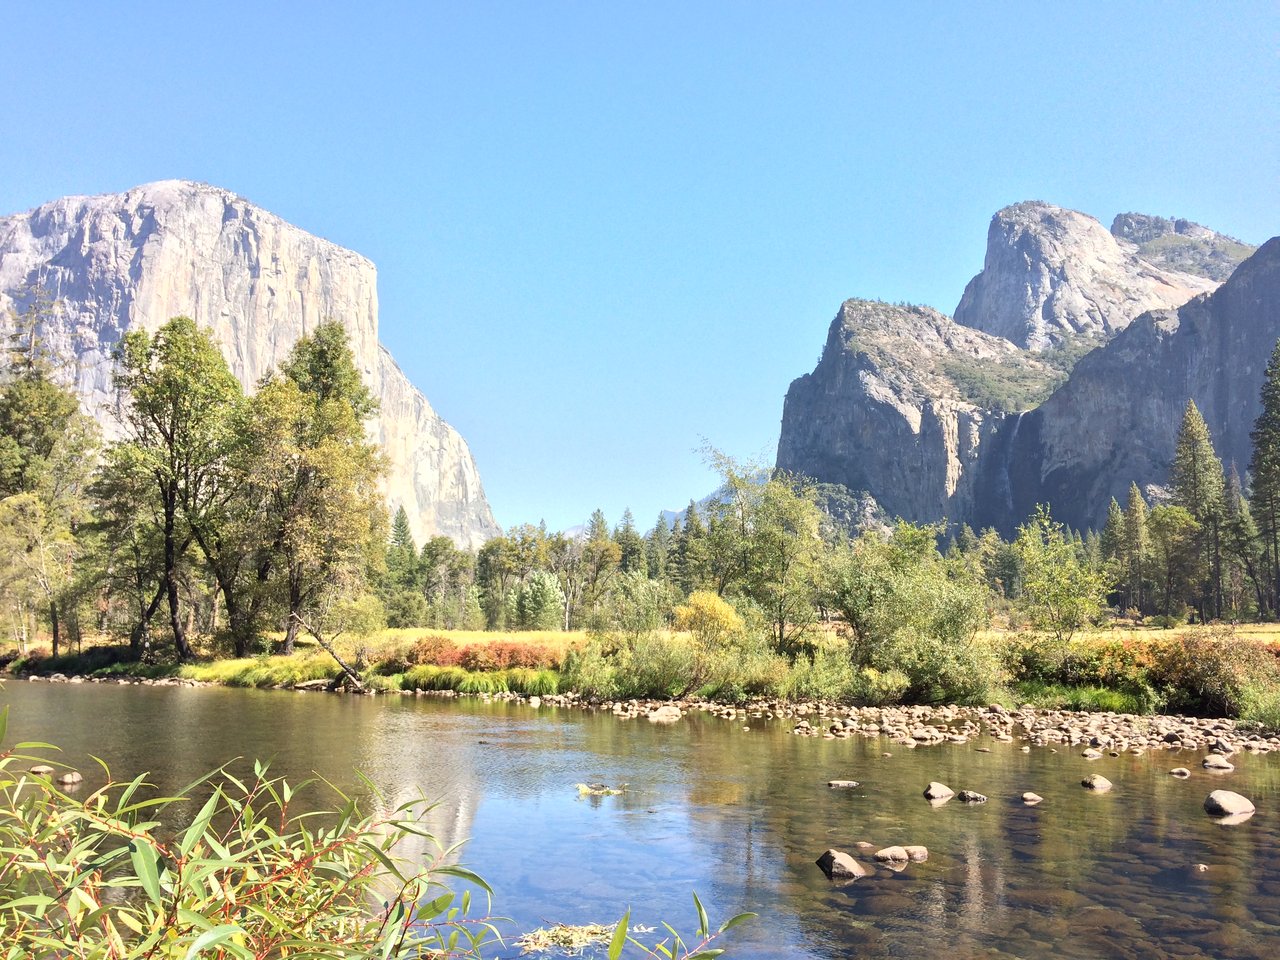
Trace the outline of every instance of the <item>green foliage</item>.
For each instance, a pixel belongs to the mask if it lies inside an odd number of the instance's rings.
[[[489,892],[481,878],[451,863],[453,851],[440,848],[421,868],[396,859],[393,847],[411,834],[435,843],[418,825],[429,804],[414,800],[381,819],[363,816],[356,803],[338,793],[334,812],[321,817],[291,813],[299,790],[255,765],[253,776],[242,780],[224,769],[183,791],[191,798],[142,799],[143,776],[127,784],[111,782],[80,802],[21,769],[37,758],[9,752],[0,757],[0,848],[7,865],[0,877],[0,929],[4,930],[3,956],[186,957],[213,955],[244,960],[263,956],[377,958],[440,950],[442,956],[475,951],[497,934],[486,918],[469,918],[470,898],[447,889],[445,879],[461,880]],[[175,812],[188,802],[202,803],[188,827],[175,833]]]
[[[936,544],[937,528],[899,523],[888,537],[869,532],[833,559],[826,599],[830,607],[840,613],[852,632],[850,648],[853,665],[882,672],[897,671],[909,678],[904,697],[917,702],[952,701],[972,704],[989,698],[1000,683],[1000,670],[990,648],[977,640],[977,632],[987,623],[986,590],[973,566],[960,561],[948,561],[939,554]]]
[[[518,627],[527,630],[554,630],[563,624],[565,596],[556,577],[546,570],[534,570],[516,590],[516,612]]]
[[[1059,642],[1067,642],[1076,630],[1098,619],[1105,608],[1109,582],[1107,573],[1083,560],[1066,535],[1061,525],[1052,520],[1046,507],[1042,505],[1028,522],[1020,527],[1014,546],[1023,567],[1022,586],[1019,606],[1037,627],[1053,632]]]

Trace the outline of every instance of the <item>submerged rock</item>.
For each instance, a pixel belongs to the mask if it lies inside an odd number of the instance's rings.
[[[1202,767],[1207,770],[1215,772],[1230,772],[1235,769],[1233,764],[1228,761],[1225,757],[1219,754],[1211,754],[1202,759]]]
[[[853,780],[845,780],[837,779],[828,782],[828,787],[835,789],[850,789],[860,786],[860,782]]]
[[[873,855],[874,859],[881,862],[905,862],[911,859],[908,851],[905,847],[898,845],[894,845],[877,850]]]
[[[1043,798],[1034,792],[1025,792],[1022,796],[1023,803],[1029,805],[1034,805],[1042,802]]]
[[[1183,779],[1188,779],[1191,775],[1191,771],[1183,766],[1170,771],[1170,775],[1176,778]]]
[[[1111,790],[1113,786],[1112,782],[1097,773],[1084,778],[1080,784],[1085,788],[1097,792],[1106,792]]]
[[[973,803],[978,804],[987,802],[988,797],[975,791],[963,790],[956,795],[956,799],[963,803]]]

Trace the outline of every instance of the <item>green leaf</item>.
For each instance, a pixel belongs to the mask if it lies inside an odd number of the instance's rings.
[[[213,928],[201,934],[192,944],[184,956],[184,960],[192,960],[211,947],[223,945],[233,936],[245,933],[239,925],[222,925]],[[250,953],[241,947],[232,944],[228,947],[241,957],[252,957]]]
[[[188,856],[198,840],[207,828],[212,818],[221,795],[220,787],[211,795],[182,836],[177,847],[183,856]]]
[[[608,951],[608,960],[618,960],[626,943],[630,914],[629,908],[617,925],[613,934]]]
[[[154,847],[144,841],[134,840],[129,845],[131,860],[142,888],[155,906],[163,907],[163,900],[159,880],[159,856]]]
[[[693,892],[693,898],[697,911],[699,919],[699,936],[705,938],[709,935],[710,931],[708,916],[696,892]]]
[[[721,925],[718,932],[723,933],[731,929],[740,923],[750,919],[755,919],[758,915],[751,912],[745,912],[734,916]]]

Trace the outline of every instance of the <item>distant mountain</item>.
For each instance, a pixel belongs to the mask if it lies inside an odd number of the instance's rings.
[[[1047,496],[1070,520],[1083,522],[1107,504],[1092,499],[1112,483],[1153,482],[1163,477],[1164,440],[1175,430],[1188,395],[1239,395],[1230,417],[1248,417],[1247,423],[1210,420],[1233,457],[1251,425],[1261,370],[1280,330],[1276,304],[1264,290],[1258,303],[1225,311],[1219,304],[1236,301],[1228,291],[1246,285],[1234,275],[1217,295],[1218,273],[1249,256],[1255,248],[1188,222],[1124,213],[1109,232],[1092,217],[1036,201],[1004,208],[992,219],[983,271],[968,284],[953,319],[929,308],[847,300],[833,321],[817,368],[792,382],[784,403],[776,466],[872,499],[887,514],[921,522],[940,520],[996,525],[1007,532]],[[1205,364],[1230,351],[1181,346],[1177,363],[1200,371],[1196,379],[1171,364],[1167,340],[1139,332],[1205,303],[1231,329],[1249,328],[1253,360],[1231,353],[1232,363],[1207,374]],[[1143,432],[1133,447],[1148,452],[1127,462],[1117,451],[1128,442],[1124,430]],[[1242,276],[1256,276],[1270,243],[1236,271]],[[1155,427],[1119,409],[1125,402],[1159,420]],[[1151,409],[1155,395],[1166,399],[1169,408]],[[1108,408],[1110,418],[1088,414],[1093,408]],[[1160,387],[1147,389],[1148,378],[1159,378]],[[1190,333],[1176,340],[1190,345]]]
[[[61,198],[29,212],[0,218],[0,336],[32,283],[58,298],[62,305],[40,334],[66,363],[66,376],[88,412],[100,419],[109,435],[115,430],[116,397],[112,385],[111,351],[127,329],[155,330],[173,316],[183,314],[212,329],[234,373],[248,389],[286,356],[293,343],[323,320],[335,319],[346,326],[359,369],[381,405],[371,432],[388,458],[386,493],[392,510],[404,505],[416,538],[443,533],[465,547],[477,545],[498,532],[469,449],[459,433],[438,416],[379,341],[376,267],[365,257],[309,234],[228,191],[188,181],[172,180],[148,184],[119,194]]]
[[[1022,347],[1040,351],[1077,335],[1110,336],[1147,310],[1178,306],[1195,295],[1213,290],[1218,282],[1199,273],[1165,268],[1141,257],[1137,245],[1117,238],[1092,216],[1033,200],[999,210],[991,221],[983,270],[968,285],[955,311],[955,322],[1005,338]]]

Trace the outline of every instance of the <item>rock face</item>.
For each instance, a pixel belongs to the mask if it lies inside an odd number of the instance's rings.
[[[1042,203],[1022,203],[998,212],[992,223],[984,271],[968,285],[954,321],[929,308],[850,299],[835,318],[816,370],[792,382],[784,406],[776,466],[842,488],[888,515],[918,522],[948,520],[1010,533],[1041,503],[1051,504],[1055,518],[1079,529],[1100,526],[1111,495],[1123,502],[1132,481],[1143,487],[1163,484],[1186,400],[1193,397],[1208,421],[1223,460],[1246,467],[1262,372],[1276,339],[1278,240],[1255,249],[1192,223],[1133,214],[1118,216],[1112,234],[1092,217]],[[1167,269],[1188,243],[1200,253],[1177,257],[1183,272]],[[1217,277],[1253,251],[1221,287]]]
[[[1042,363],[1007,341],[960,326],[928,307],[895,306],[874,301],[848,300],[834,319],[820,360],[814,372],[792,382],[785,401],[776,466],[854,491],[868,491],[888,514],[921,521],[967,513],[973,507],[975,468],[982,450],[1007,415],[984,407],[969,391],[971,370],[1006,370],[1027,380],[1048,382],[1052,374]]]
[[[984,490],[1005,489],[1009,497],[989,496],[972,518],[976,524],[993,523],[1006,531],[1030,513],[1036,503],[1051,503],[1056,518],[1075,528],[1101,527],[1110,497],[1123,501],[1131,481],[1142,487],[1165,484],[1186,400],[1193,398],[1212,432],[1218,456],[1244,473],[1251,455],[1250,431],[1260,410],[1259,393],[1266,364],[1280,334],[1280,237],[1266,242],[1212,295],[1197,297],[1177,310],[1154,311],[1138,319],[1106,345],[1081,359],[1063,386],[990,446],[1002,453],[985,464]]]
[[[955,312],[955,322],[1008,339],[1019,346],[1039,351],[1078,335],[1109,336],[1127,325],[1145,311],[1179,306],[1195,295],[1213,290],[1216,280],[1163,267],[1141,257],[1136,243],[1117,238],[1095,219],[1084,214],[1033,200],[1005,207],[992,218],[983,270],[967,286]]]
[[[300,337],[328,318],[344,323],[359,367],[381,405],[370,435],[382,445],[389,462],[385,486],[391,510],[404,505],[417,539],[444,533],[463,546],[475,546],[499,532],[485,497],[474,461],[463,438],[437,414],[378,341],[378,310],[375,266],[362,256],[302,231],[226,190],[185,181],[160,181],[114,195],[62,198],[25,213],[0,218],[0,333],[8,320],[9,307],[22,307],[23,287],[36,283],[62,302],[55,318],[41,331],[46,343],[68,364],[68,376],[86,409],[111,433],[117,401],[111,382],[111,351],[126,329],[152,330],[181,313],[212,329],[236,376],[249,389],[281,360]]]

